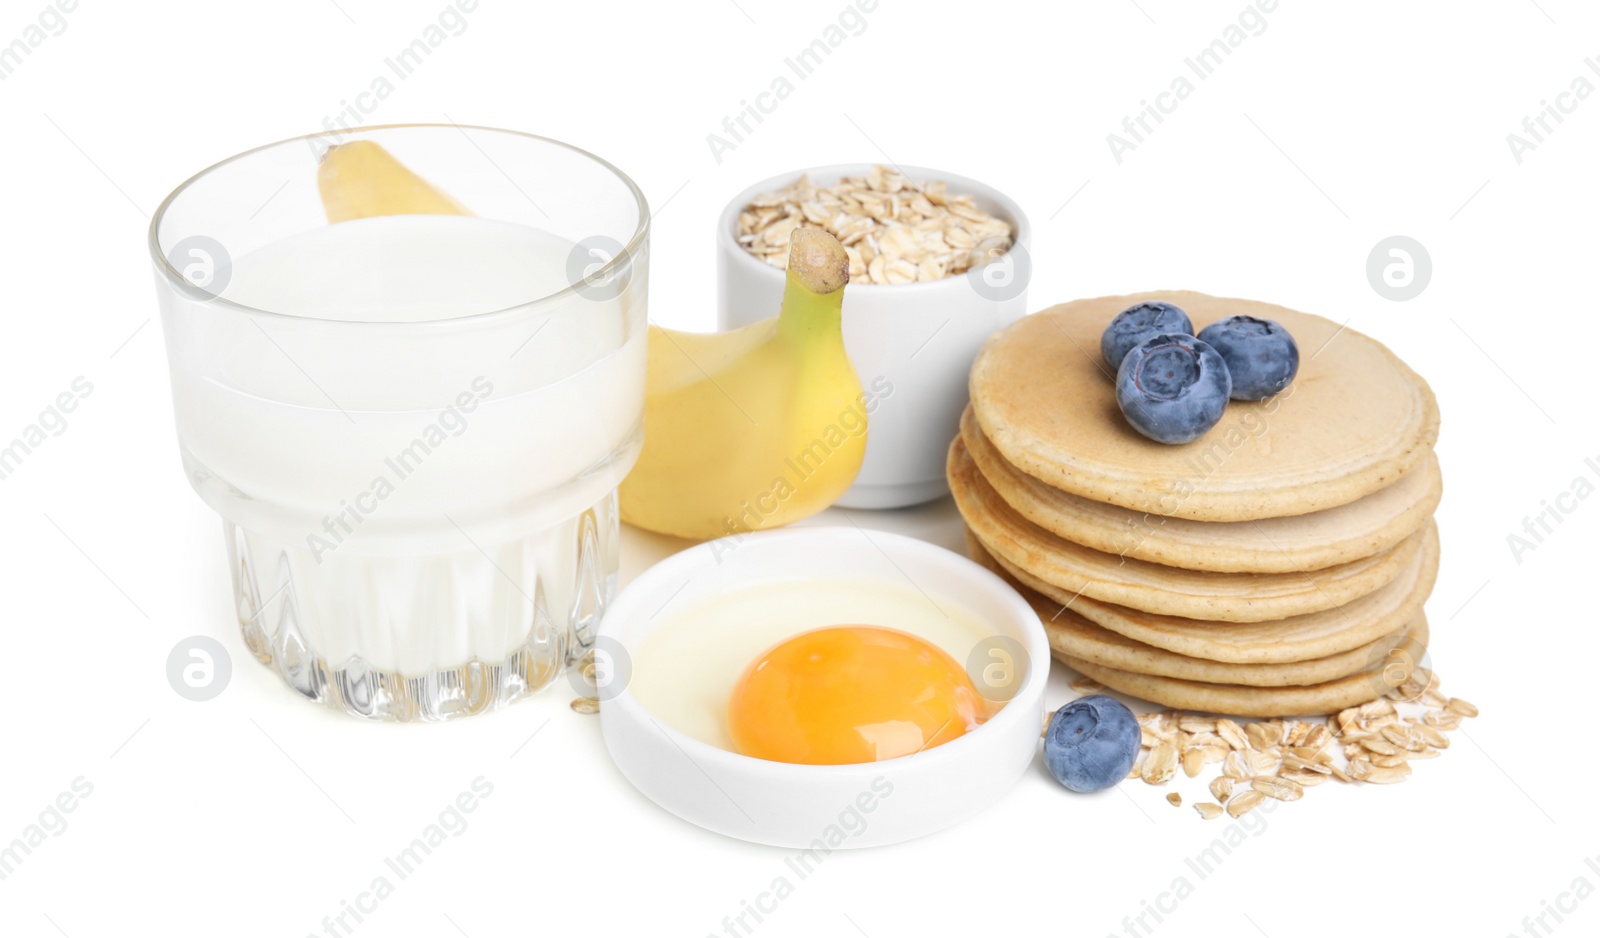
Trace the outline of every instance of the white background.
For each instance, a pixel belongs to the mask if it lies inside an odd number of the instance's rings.
[[[1324,786],[1280,810],[1204,881],[1183,865],[1223,830],[1136,781],[1094,797],[1072,796],[1037,769],[975,821],[910,845],[833,856],[761,925],[759,934],[1113,933],[1185,874],[1196,888],[1155,932],[1281,936],[1366,928],[1505,935],[1583,878],[1599,888],[1592,710],[1598,498],[1584,502],[1519,564],[1506,537],[1599,463],[1592,286],[1600,100],[1588,99],[1518,164],[1505,137],[1582,73],[1600,48],[1600,11],[1574,0],[1331,4],[1289,0],[1119,166],[1105,140],[1237,17],[1244,0],[935,3],[882,0],[850,38],[720,165],[705,140],[837,17],[845,2],[482,3],[368,121],[453,121],[519,128],[573,142],[613,160],[640,183],[655,210],[650,314],[664,325],[713,327],[712,220],[725,201],[754,180],[807,165],[877,160],[934,166],[987,181],[1018,199],[1036,224],[1031,309],[1079,296],[1176,287],[1257,298],[1323,314],[1382,339],[1432,382],[1443,407],[1443,571],[1428,609],[1444,688],[1482,706],[1448,753],[1396,788]],[[271,3],[86,1],[0,85],[4,338],[0,340],[0,437],[8,441],[80,374],[95,385],[68,425],[0,484],[5,665],[0,758],[0,841],[10,841],[80,775],[94,787],[68,822],[0,884],[3,935],[312,934],[479,775],[495,786],[462,835],[451,840],[355,931],[357,935],[711,934],[782,872],[784,852],[726,840],[672,819],[633,791],[604,755],[595,719],[570,712],[565,686],[503,713],[443,726],[366,725],[305,704],[248,657],[235,628],[218,525],[181,474],[144,235],[150,211],[191,171],[260,143],[318,129],[438,16],[445,0],[287,0]],[[178,698],[163,673],[173,643],[197,633],[219,638],[234,656],[233,684],[208,704]],[[1380,299],[1364,274],[1368,251],[1394,233],[1418,238],[1433,257],[1433,282],[1409,303]],[[914,514],[854,517],[957,546],[953,514],[947,504]],[[3,0],[0,44],[21,36],[45,0]],[[1600,931],[1600,898],[1585,898],[1554,932]],[[629,572],[660,556],[666,546],[637,536],[627,543]],[[1050,703],[1070,696],[1058,674]]]

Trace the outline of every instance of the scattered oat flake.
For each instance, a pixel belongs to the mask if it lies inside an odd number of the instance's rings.
[[[1426,741],[1430,747],[1437,749],[1445,749],[1450,747],[1450,741],[1447,735],[1439,728],[1425,724],[1418,724],[1413,727],[1413,733]]]
[[[1385,739],[1396,746],[1409,751],[1419,751],[1428,747],[1428,741],[1422,737],[1413,726],[1406,724],[1387,725],[1381,732]]]
[[[1275,774],[1279,767],[1281,761],[1272,749],[1265,752],[1255,752],[1250,754],[1250,761],[1255,775],[1268,775]]]
[[[1217,720],[1217,734],[1232,750],[1242,750],[1250,747],[1249,741],[1243,729],[1235,722],[1226,718]]]
[[[599,710],[599,700],[594,697],[579,697],[572,700],[570,705],[572,710],[581,714],[597,714]]]
[[[1252,747],[1258,749],[1266,749],[1280,744],[1283,739],[1283,724],[1269,721],[1250,723],[1246,728],[1248,739]]]
[[[1298,782],[1281,777],[1268,777],[1262,776],[1251,779],[1251,788],[1256,791],[1280,801],[1297,801],[1304,795],[1304,788]]]
[[[1423,724],[1447,730],[1451,730],[1459,728],[1462,717],[1458,713],[1448,710],[1431,710],[1423,716]]]
[[[1163,741],[1155,747],[1145,761],[1141,776],[1148,784],[1157,785],[1169,781],[1175,773],[1178,763],[1178,752],[1176,744],[1170,741]]]
[[[1293,771],[1314,774],[1331,774],[1332,765],[1318,761],[1308,760],[1296,755],[1286,753],[1282,760],[1282,770],[1286,772]]]
[[[1379,766],[1374,764],[1367,768],[1358,780],[1378,784],[1391,784],[1403,781],[1411,775],[1411,767],[1407,763],[1394,766]]]
[[[1373,737],[1361,741],[1361,746],[1370,752],[1380,755],[1393,755],[1399,752],[1400,748],[1388,740],[1380,737]]]
[[[1263,792],[1253,789],[1246,789],[1233,796],[1226,806],[1227,813],[1234,818],[1238,818],[1252,810],[1264,801],[1267,796]]]
[[[1334,779],[1344,783],[1396,784],[1410,777],[1414,760],[1439,758],[1451,744],[1448,731],[1459,727],[1460,721],[1479,712],[1471,703],[1441,694],[1438,675],[1422,669],[1396,693],[1327,716],[1324,721],[1273,719],[1244,722],[1177,710],[1138,714],[1144,753],[1129,775],[1159,786],[1173,779],[1180,766],[1187,777],[1200,777],[1205,765],[1221,762],[1219,774],[1211,777],[1207,787],[1215,802],[1198,802],[1192,805],[1204,820],[1226,813],[1238,819],[1269,798],[1284,802],[1302,800],[1307,789]],[[1171,791],[1164,796],[1174,807],[1184,804],[1181,794]]]
[[[1105,686],[1094,680],[1086,677],[1079,677],[1071,682],[1069,686],[1075,692],[1084,695],[1088,695],[1104,693],[1106,689]]]

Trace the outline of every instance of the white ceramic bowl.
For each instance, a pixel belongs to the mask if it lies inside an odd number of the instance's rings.
[[[841,506],[867,509],[905,507],[946,495],[945,457],[967,399],[967,373],[980,346],[991,333],[1021,317],[1026,312],[1026,287],[1031,271],[1031,226],[1019,206],[1005,195],[975,180],[924,167],[903,166],[902,171],[919,182],[946,180],[950,194],[971,194],[979,207],[1013,226],[1013,251],[974,274],[902,285],[853,283],[846,287],[843,327],[847,349],[867,392],[874,395],[864,462],[854,486],[838,501]],[[719,327],[736,328],[776,315],[781,302],[785,272],[749,254],[737,243],[737,218],[754,197],[787,186],[802,174],[798,171],[758,182],[730,202],[719,219],[717,234]],[[866,174],[873,163],[823,167],[802,171],[818,184],[833,184],[842,176]]]
[[[654,566],[622,590],[604,616],[596,647],[633,655],[653,630],[673,620],[673,613],[757,580],[800,575],[822,579],[881,580],[904,589],[907,579],[937,602],[956,605],[988,625],[1008,648],[1021,649],[1010,701],[987,722],[955,740],[910,756],[857,765],[800,765],[761,760],[721,749],[681,733],[652,714],[626,687],[627,665],[612,664],[618,687],[603,689],[600,716],[604,741],[619,770],[644,794],[669,811],[701,827],[747,841],[793,848],[812,847],[817,840],[836,848],[884,845],[932,833],[972,816],[1004,794],[1024,772],[1037,752],[1050,659],[1046,634],[1034,610],[1000,578],[965,557],[910,537],[847,527],[805,527],[769,531],[696,545]],[[843,843],[828,843],[844,831]]]

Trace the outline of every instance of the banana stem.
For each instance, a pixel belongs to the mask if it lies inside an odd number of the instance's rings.
[[[797,228],[791,233],[785,292],[779,315],[778,332],[789,340],[841,339],[840,319],[844,287],[849,279],[849,259],[843,247],[833,236],[819,229]]]

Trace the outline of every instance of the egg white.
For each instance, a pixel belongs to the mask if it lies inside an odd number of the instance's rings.
[[[888,627],[913,634],[940,648],[965,667],[975,646],[994,633],[969,611],[945,599],[930,596],[914,588],[875,580],[795,579],[760,582],[664,613],[668,618],[632,651],[628,689],[661,722],[695,739],[732,752],[725,711],[735,685],[745,668],[767,649],[796,634],[830,626],[861,625]]]

